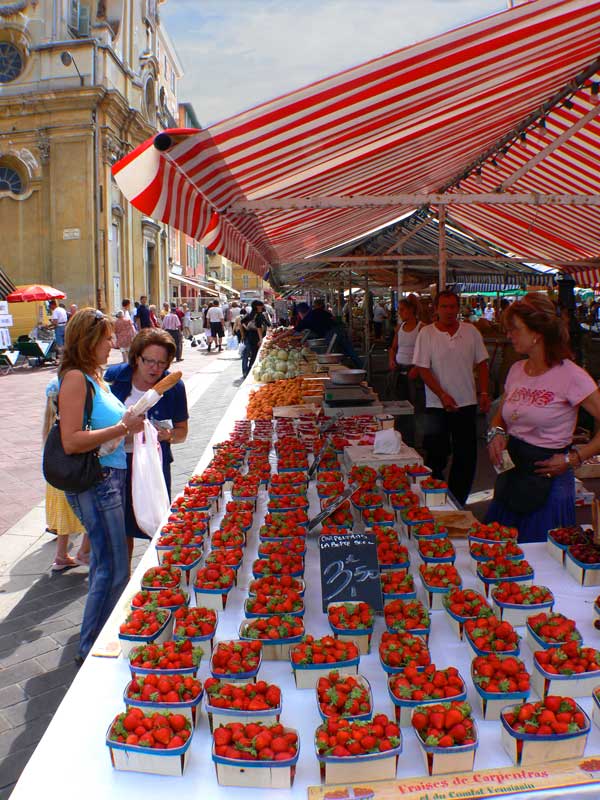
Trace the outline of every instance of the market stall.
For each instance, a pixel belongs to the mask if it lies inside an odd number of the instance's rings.
[[[94,797],[148,798],[175,791],[180,798],[244,796],[251,800],[265,797],[265,788],[236,789],[219,785],[211,753],[213,745],[203,701],[199,709],[199,720],[192,736],[183,777],[169,777],[113,769],[105,738],[114,716],[124,710],[123,692],[131,677],[126,656],[108,657],[146,570],[159,564],[154,543],[149,546],[92,652],[106,655],[90,657],[85,662],[13,791],[13,800],[28,800],[41,794],[60,795],[62,799],[80,798],[83,791]],[[479,742],[474,761],[476,769],[511,767],[513,762],[503,747],[500,721],[482,719],[481,701],[471,678],[472,648],[458,637],[456,622],[419,580],[419,545],[403,531],[400,541],[408,550],[417,595],[426,606],[432,603],[429,645],[432,661],[439,670],[455,666],[463,677],[478,729]],[[281,687],[282,697],[281,723],[298,731],[300,748],[293,787],[268,790],[267,794],[275,798],[306,797],[307,788],[320,786],[320,772],[314,744],[315,731],[321,722],[313,689],[297,689],[289,661],[263,659],[258,678]],[[593,647],[599,640],[594,626],[597,586],[584,586],[562,566],[562,553],[555,548],[551,554],[546,544],[524,545],[525,556],[535,571],[535,584],[550,587],[554,595],[554,610],[574,619],[585,644]],[[237,639],[258,544],[258,532],[264,519],[268,497],[266,486],[261,486],[236,586],[230,591],[225,611],[219,611],[215,641]],[[304,629],[317,638],[332,633],[322,606],[319,539],[314,531],[307,538],[304,579],[306,583]],[[388,692],[388,675],[381,666],[378,648],[385,626],[383,616],[376,617],[370,654],[361,654],[358,671],[371,685],[374,711],[394,719],[394,708]],[[206,450],[200,456],[195,472],[199,476],[211,463],[214,446],[230,437],[236,420],[244,420],[255,384],[251,376],[240,388]],[[395,774],[400,778],[419,777],[427,783],[427,772],[416,734],[404,717],[402,724],[402,749]],[[456,565],[465,587],[484,591],[466,540],[455,539]],[[226,487],[217,507],[211,509],[210,530],[213,535],[218,528],[232,490]],[[520,654],[529,672],[533,670],[532,640],[520,626],[517,632],[522,635]],[[336,780],[373,780],[386,774],[377,770],[355,773],[342,770]],[[592,724],[587,741],[586,755],[600,753],[600,729]],[[308,486],[309,516],[314,517],[321,508],[314,481]],[[206,641],[197,677],[204,683],[209,674],[209,645]],[[593,703],[590,690],[577,700],[590,716]],[[360,517],[355,518],[355,530],[364,530]],[[471,767],[457,762],[450,772]],[[123,763],[126,768],[135,764],[126,757]],[[269,458],[274,469],[276,463],[273,451]],[[417,469],[411,480],[421,481]],[[421,491],[413,482],[411,492]],[[343,468],[344,457],[340,453],[339,464]],[[446,503],[439,510],[452,510]]]

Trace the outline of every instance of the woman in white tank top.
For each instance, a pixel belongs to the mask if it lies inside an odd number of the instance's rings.
[[[392,380],[394,399],[410,401],[415,409],[415,414],[422,404],[420,397],[423,393],[423,386],[413,365],[413,358],[416,341],[419,332],[423,325],[418,319],[419,311],[419,302],[417,297],[412,294],[400,300],[398,308],[399,322],[392,343],[388,352],[390,373],[392,373]],[[414,416],[409,416],[406,420],[408,428],[402,432],[407,444],[414,446],[415,442],[415,425]]]

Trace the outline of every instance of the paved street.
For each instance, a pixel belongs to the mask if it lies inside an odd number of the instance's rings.
[[[80,568],[57,573],[50,571],[56,538],[45,532],[44,483],[40,469],[42,420],[45,403],[44,389],[55,371],[46,369],[22,370],[0,378],[0,523],[0,706],[0,800],[6,799],[67,690],[76,672],[73,658],[77,651],[78,632],[87,589],[87,570]],[[241,363],[235,351],[209,356],[186,344],[185,359],[177,367],[182,369],[190,408],[189,436],[185,444],[174,447],[173,492],[178,492],[190,474],[237,389],[241,375]],[[135,547],[138,559],[145,545]]]

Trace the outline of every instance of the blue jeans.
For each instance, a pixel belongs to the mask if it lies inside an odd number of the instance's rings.
[[[79,651],[81,656],[85,658],[125,588],[129,578],[129,564],[125,528],[125,499],[126,469],[104,468],[104,479],[87,491],[75,494],[66,493],[66,497],[74,512],[84,526],[89,538],[91,549],[89,575],[89,588],[81,627]]]

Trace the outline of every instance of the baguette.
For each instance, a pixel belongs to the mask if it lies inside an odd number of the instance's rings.
[[[162,379],[155,384],[152,388],[157,394],[162,395],[171,388],[181,379],[182,375],[182,371],[175,371]]]

